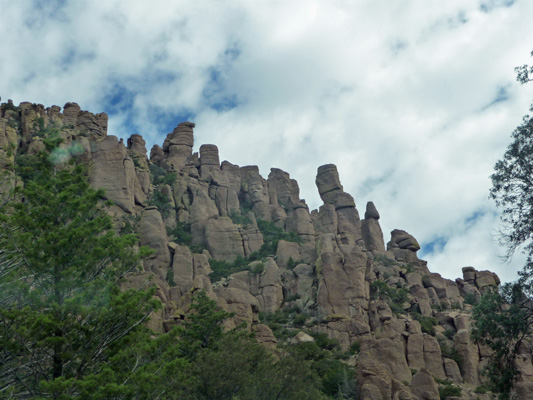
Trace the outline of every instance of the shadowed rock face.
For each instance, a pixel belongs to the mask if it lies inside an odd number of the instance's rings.
[[[0,167],[9,178],[0,187],[0,196],[14,186],[17,178],[10,168],[18,152],[37,152],[44,146],[35,129],[36,124],[59,127],[64,149],[76,148],[78,160],[89,164],[91,186],[106,189],[106,195],[115,205],[109,208],[119,231],[131,220],[141,244],[155,250],[144,262],[144,270],[129,277],[124,284],[125,288],[155,283],[164,306],[151,320],[150,328],[161,331],[171,329],[189,310],[193,291],[204,290],[222,307],[236,314],[226,325],[230,329],[244,322],[265,346],[274,347],[278,343],[271,330],[260,321],[259,312],[274,313],[286,307],[298,307],[309,315],[308,329],[337,340],[344,350],[359,342],[360,354],[349,361],[355,365],[362,399],[438,399],[438,385],[435,379],[448,379],[463,386],[463,399],[489,399],[472,391],[482,382],[481,370],[491,352],[470,342],[470,307],[464,300],[497,288],[500,282],[494,273],[463,267],[463,278],[452,281],[430,272],[425,262],[417,257],[418,241],[406,231],[394,230],[386,247],[379,222],[380,214],[372,202],[367,203],[363,221],[359,216],[354,197],[344,191],[335,164],[318,167],[315,183],[324,205],[311,212],[299,195],[298,183],[286,172],[273,167],[267,179],[262,178],[256,166],[240,166],[221,160],[216,145],[202,145],[198,154],[192,152],[194,123],[182,122],[166,138],[162,146],[154,145],[148,159],[144,138],[132,134],[125,147],[121,139],[107,135],[107,115],[84,112],[76,103],[67,103],[64,108],[23,103],[17,108],[3,107],[0,113]],[[212,258],[232,262],[237,257],[248,257],[269,239],[259,229],[261,219],[286,232],[294,232],[298,241],[280,240],[274,250],[261,259],[251,262],[247,270],[235,273],[215,283],[211,282]],[[442,350],[437,337],[463,358],[461,367]],[[421,316],[437,321],[434,335],[422,331]],[[531,398],[528,388],[533,381],[533,373],[525,374],[527,380],[520,387],[522,398]],[[384,284],[393,293],[406,292],[396,304],[381,291]],[[525,349],[520,360],[531,360],[531,350]],[[526,372],[532,370],[525,361],[519,367]],[[303,333],[296,336],[301,340],[309,340]]]

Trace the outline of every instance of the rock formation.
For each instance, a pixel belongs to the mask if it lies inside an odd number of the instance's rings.
[[[189,309],[192,292],[202,289],[222,307],[235,314],[227,323],[228,329],[244,323],[261,343],[273,349],[279,341],[260,318],[294,306],[305,316],[304,327],[288,324],[287,328],[294,333],[293,343],[313,341],[308,333],[323,333],[337,341],[344,352],[356,347],[358,351],[348,362],[355,366],[362,400],[439,399],[438,387],[451,382],[462,387],[462,399],[490,399],[489,394],[474,393],[475,388],[483,384],[482,368],[490,353],[470,341],[471,303],[501,283],[494,273],[463,267],[463,278],[452,281],[430,272],[425,261],[418,259],[419,242],[403,230],[394,230],[386,246],[379,223],[380,215],[375,205],[369,201],[362,221],[353,197],[344,191],[335,164],[318,167],[316,183],[323,205],[317,210],[310,211],[304,200],[300,199],[298,183],[286,172],[274,167],[265,180],[255,166],[238,166],[221,160],[216,145],[202,144],[199,153],[193,153],[193,122],[181,122],[166,138],[162,146],[153,146],[148,160],[144,139],[139,135],[132,135],[125,146],[122,140],[107,134],[107,115],[84,112],[76,103],[67,103],[64,108],[27,103],[3,103],[0,112],[0,168],[4,173],[0,194],[6,194],[17,182],[14,166],[16,156],[44,150],[42,139],[54,134],[62,139],[60,163],[72,157],[89,166],[91,185],[106,190],[106,197],[114,203],[108,209],[119,232],[132,225],[139,238],[139,244],[154,251],[144,262],[143,270],[128,276],[126,287],[139,287],[149,282],[155,283],[164,307],[149,323],[153,329],[163,331],[180,322]],[[520,367],[527,380],[519,389],[527,394],[533,380],[532,351],[524,348]],[[245,267],[212,283],[212,273],[217,263],[238,264]]]

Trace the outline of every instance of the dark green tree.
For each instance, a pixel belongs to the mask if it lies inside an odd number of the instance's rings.
[[[498,292],[489,293],[484,295],[478,305],[474,306],[473,317],[475,323],[472,330],[472,337],[476,343],[481,343],[490,347],[493,352],[491,359],[484,371],[490,381],[489,385],[493,391],[500,394],[500,399],[509,399],[514,383],[519,379],[519,372],[515,363],[525,339],[531,334],[533,325],[533,304],[531,300],[531,291],[519,282],[504,284]]]
[[[502,159],[496,163],[494,172],[491,176],[492,184],[490,191],[490,197],[495,200],[502,213],[501,217],[504,227],[501,232],[501,238],[508,251],[507,256],[509,257],[523,244],[529,257],[527,262],[530,263],[533,250],[532,240],[533,234],[533,118],[526,114],[521,125],[516,128],[512,135],[512,141]]]
[[[122,276],[134,269],[145,251],[136,252],[131,249],[136,242],[134,235],[116,236],[110,216],[100,207],[103,192],[90,189],[84,167],[71,165],[55,165],[49,161],[48,153],[44,152],[25,163],[25,169],[18,172],[25,178],[24,185],[17,188],[12,200],[0,208],[0,397],[25,398],[53,398],[76,394],[77,388],[74,382],[101,371],[114,345],[141,326],[148,316],[159,304],[152,299],[153,291],[120,291],[119,286]]]
[[[326,395],[320,391],[320,378],[312,371],[308,362],[289,353],[278,355],[277,360],[265,348],[243,333],[229,332],[222,337],[215,348],[211,349],[207,348],[200,352],[193,367],[193,372],[196,379],[196,399],[221,400],[225,399],[256,400],[274,400],[327,399]]]
[[[475,342],[489,346],[493,350],[493,354],[485,370],[493,391],[500,393],[500,399],[510,399],[514,384],[520,376],[515,361],[525,338],[532,333],[533,321],[533,170],[533,118],[527,115],[512,134],[512,141],[501,160],[496,163],[491,179],[490,198],[494,199],[501,212],[502,227],[500,238],[507,251],[506,257],[510,258],[520,247],[527,255],[527,261],[516,282],[503,285],[499,291],[485,294],[472,313],[475,321],[472,336]],[[529,82],[533,67],[525,65],[516,68],[517,80],[524,84]]]

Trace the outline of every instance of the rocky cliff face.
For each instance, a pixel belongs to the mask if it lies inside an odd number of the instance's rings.
[[[277,313],[295,309],[300,317],[284,322],[292,342],[314,340],[302,331],[321,333],[337,340],[342,349],[354,353],[347,361],[355,366],[362,399],[439,399],[438,387],[454,384],[462,387],[461,399],[490,399],[489,394],[478,393],[483,381],[481,371],[490,352],[470,342],[471,307],[484,292],[497,288],[500,282],[494,273],[463,267],[463,277],[452,281],[430,272],[426,262],[416,257],[420,246],[414,237],[402,230],[394,230],[386,245],[379,222],[380,214],[372,202],[367,203],[362,220],[352,196],[344,191],[335,164],[318,167],[316,185],[324,204],[317,210],[310,211],[304,200],[300,199],[298,183],[286,172],[273,168],[265,180],[255,166],[240,166],[220,161],[217,146],[204,144],[198,153],[193,153],[193,123],[182,122],[166,138],[162,146],[153,146],[148,159],[144,138],[134,134],[125,142],[107,134],[107,115],[85,112],[76,103],[47,107],[25,102],[16,107],[11,103],[2,103],[0,115],[0,169],[4,172],[0,191],[5,194],[18,183],[13,167],[17,157],[24,154],[34,154],[44,149],[43,138],[55,136],[63,140],[55,156],[60,160],[75,157],[89,166],[91,185],[106,190],[106,196],[114,203],[109,208],[118,232],[135,231],[139,237],[139,244],[153,249],[152,255],[144,261],[143,270],[129,276],[124,287],[136,287],[155,283],[164,308],[150,321],[152,329],[163,331],[180,322],[189,310],[191,295],[195,290],[204,290],[224,308],[236,314],[228,323],[228,329],[244,323],[260,342],[272,347],[280,340],[264,322]],[[530,393],[533,373],[531,348],[524,348],[520,363],[524,378],[518,385],[520,393]],[[212,271],[221,266],[234,266],[234,272],[212,283]],[[274,241],[268,229],[279,234]]]

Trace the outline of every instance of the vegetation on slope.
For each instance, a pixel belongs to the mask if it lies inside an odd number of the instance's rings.
[[[502,159],[496,163],[492,177],[492,186],[490,195],[502,212],[501,218],[503,228],[500,234],[501,243],[506,247],[508,259],[517,249],[522,248],[527,255],[527,261],[516,282],[504,284],[498,292],[485,294],[474,310],[473,316],[475,320],[472,336],[475,342],[492,348],[493,354],[484,372],[490,381],[490,389],[500,394],[499,398],[505,400],[511,398],[514,386],[521,376],[516,364],[517,358],[523,343],[533,332],[533,118],[526,114],[522,122],[511,135],[512,140]],[[533,66],[523,65],[515,69],[518,81],[524,84],[530,82]]]
[[[52,163],[47,151],[35,156],[22,157],[17,172],[25,181],[0,208],[0,397],[19,399],[39,398],[74,399],[264,399],[341,398],[339,392],[323,385],[316,373],[330,373],[324,365],[319,369],[301,352],[282,351],[274,357],[248,334],[237,331],[224,332],[222,323],[230,314],[217,308],[203,291],[193,295],[192,310],[181,325],[164,334],[155,335],[144,325],[150,313],[161,305],[154,297],[155,289],[122,291],[118,289],[124,275],[133,270],[147,251],[142,248],[136,252],[131,248],[138,240],[133,234],[116,235],[109,217],[101,205],[103,193],[89,187],[85,170],[81,166]],[[46,141],[50,151],[59,141]]]
[[[253,264],[251,268],[249,264],[255,261],[261,261],[270,256],[275,256],[279,241],[283,240],[291,242],[301,243],[301,238],[294,232],[286,232],[281,228],[277,226],[271,221],[258,220],[257,225],[263,236],[264,243],[259,250],[252,253],[247,258],[239,256],[231,263],[226,261],[213,259],[210,260],[210,265],[213,271],[210,276],[212,282],[216,282],[237,272],[248,270],[253,274],[260,274],[262,271],[262,263]]]

